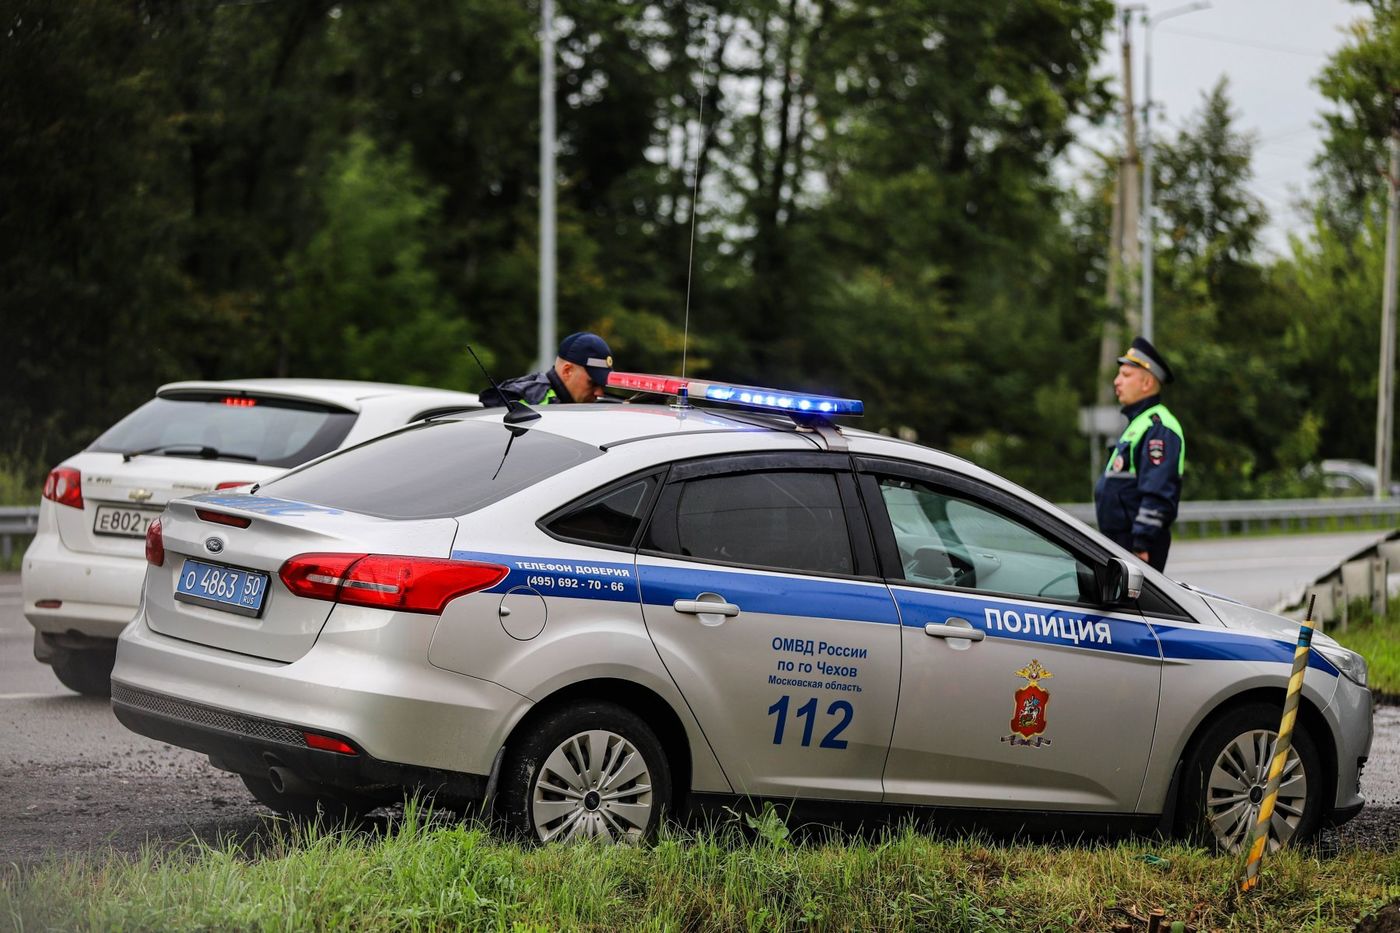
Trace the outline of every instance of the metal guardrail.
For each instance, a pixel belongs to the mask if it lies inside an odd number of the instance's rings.
[[[1351,555],[1275,607],[1276,612],[1300,619],[1306,612],[1310,598],[1316,597],[1313,619],[1321,624],[1339,622],[1341,630],[1346,631],[1351,612],[1358,608],[1368,609],[1377,616],[1385,616],[1390,596],[1392,572],[1400,572],[1400,529],[1379,536],[1375,542]]]
[[[1276,613],[1300,620],[1308,611],[1309,600],[1317,597],[1312,619],[1321,625],[1332,622],[1339,623],[1344,633],[1353,611],[1368,609],[1379,617],[1385,615],[1393,586],[1391,573],[1400,573],[1400,530],[1377,533],[1375,541],[1346,558],[1339,560],[1335,566],[1273,607]]]
[[[1214,532],[1224,535],[1310,529],[1320,527],[1336,530],[1371,527],[1389,522],[1400,528],[1400,498],[1377,500],[1357,498],[1320,498],[1313,499],[1187,501],[1181,504],[1172,532],[1181,536],[1203,535]],[[1058,506],[1086,523],[1094,524],[1093,503],[1063,503]]]
[[[22,536],[31,536],[36,533],[39,508],[36,506],[0,506],[0,559],[7,567],[14,552],[16,538]]]

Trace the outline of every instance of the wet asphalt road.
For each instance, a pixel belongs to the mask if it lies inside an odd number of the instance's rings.
[[[78,696],[60,685],[49,669],[32,659],[32,630],[21,614],[18,574],[0,574],[0,866],[29,863],[54,855],[108,850],[135,852],[148,842],[165,849],[197,839],[207,841],[256,839],[266,834],[268,812],[254,803],[237,777],[211,768],[205,757],[132,734],[117,722],[106,701]],[[1400,707],[1382,706],[1376,710],[1376,733],[1362,785],[1369,802],[1357,820],[1323,838],[1326,848],[1400,848]],[[1211,561],[1211,554],[1183,549],[1182,564]],[[1273,591],[1275,582],[1249,584],[1258,592]],[[1331,546],[1349,552],[1353,543],[1339,541]]]

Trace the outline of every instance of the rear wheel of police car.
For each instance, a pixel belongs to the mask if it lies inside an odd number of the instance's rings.
[[[506,752],[499,798],[500,813],[509,827],[530,839],[545,842],[589,838],[631,843],[653,838],[671,801],[671,773],[663,748],[650,727],[639,716],[612,702],[592,701],[561,708],[530,724]]]
[[[1209,727],[1199,739],[1183,773],[1183,828],[1188,837],[1227,853],[1241,853],[1250,843],[1268,782],[1270,766],[1275,754],[1281,707],[1268,704],[1253,704],[1232,710]],[[1319,826],[1326,784],[1317,747],[1304,724],[1299,720],[1294,728],[1269,829],[1269,852],[1286,843],[1305,841],[1313,836]]]

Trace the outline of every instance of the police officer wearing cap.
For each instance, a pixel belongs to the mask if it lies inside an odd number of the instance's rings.
[[[578,332],[565,337],[559,346],[558,355],[551,369],[508,380],[499,384],[499,392],[494,386],[478,394],[483,407],[505,406],[510,399],[517,399],[532,404],[591,402],[601,397],[612,369],[612,358],[608,345],[600,336],[588,332]]]
[[[1096,523],[1104,534],[1160,571],[1165,567],[1171,540],[1170,527],[1176,518],[1185,466],[1184,434],[1180,424],[1160,400],[1161,386],[1174,381],[1173,373],[1158,350],[1146,339],[1136,336],[1127,352],[1118,359],[1120,367],[1112,385],[1129,423],[1110,453],[1109,461],[1095,488]]]

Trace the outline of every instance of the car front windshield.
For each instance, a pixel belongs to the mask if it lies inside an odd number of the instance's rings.
[[[335,449],[345,439],[357,417],[356,413],[311,402],[219,392],[157,397],[134,411],[96,439],[87,450],[120,453],[127,456],[169,456],[242,461],[278,467],[293,467]]]

